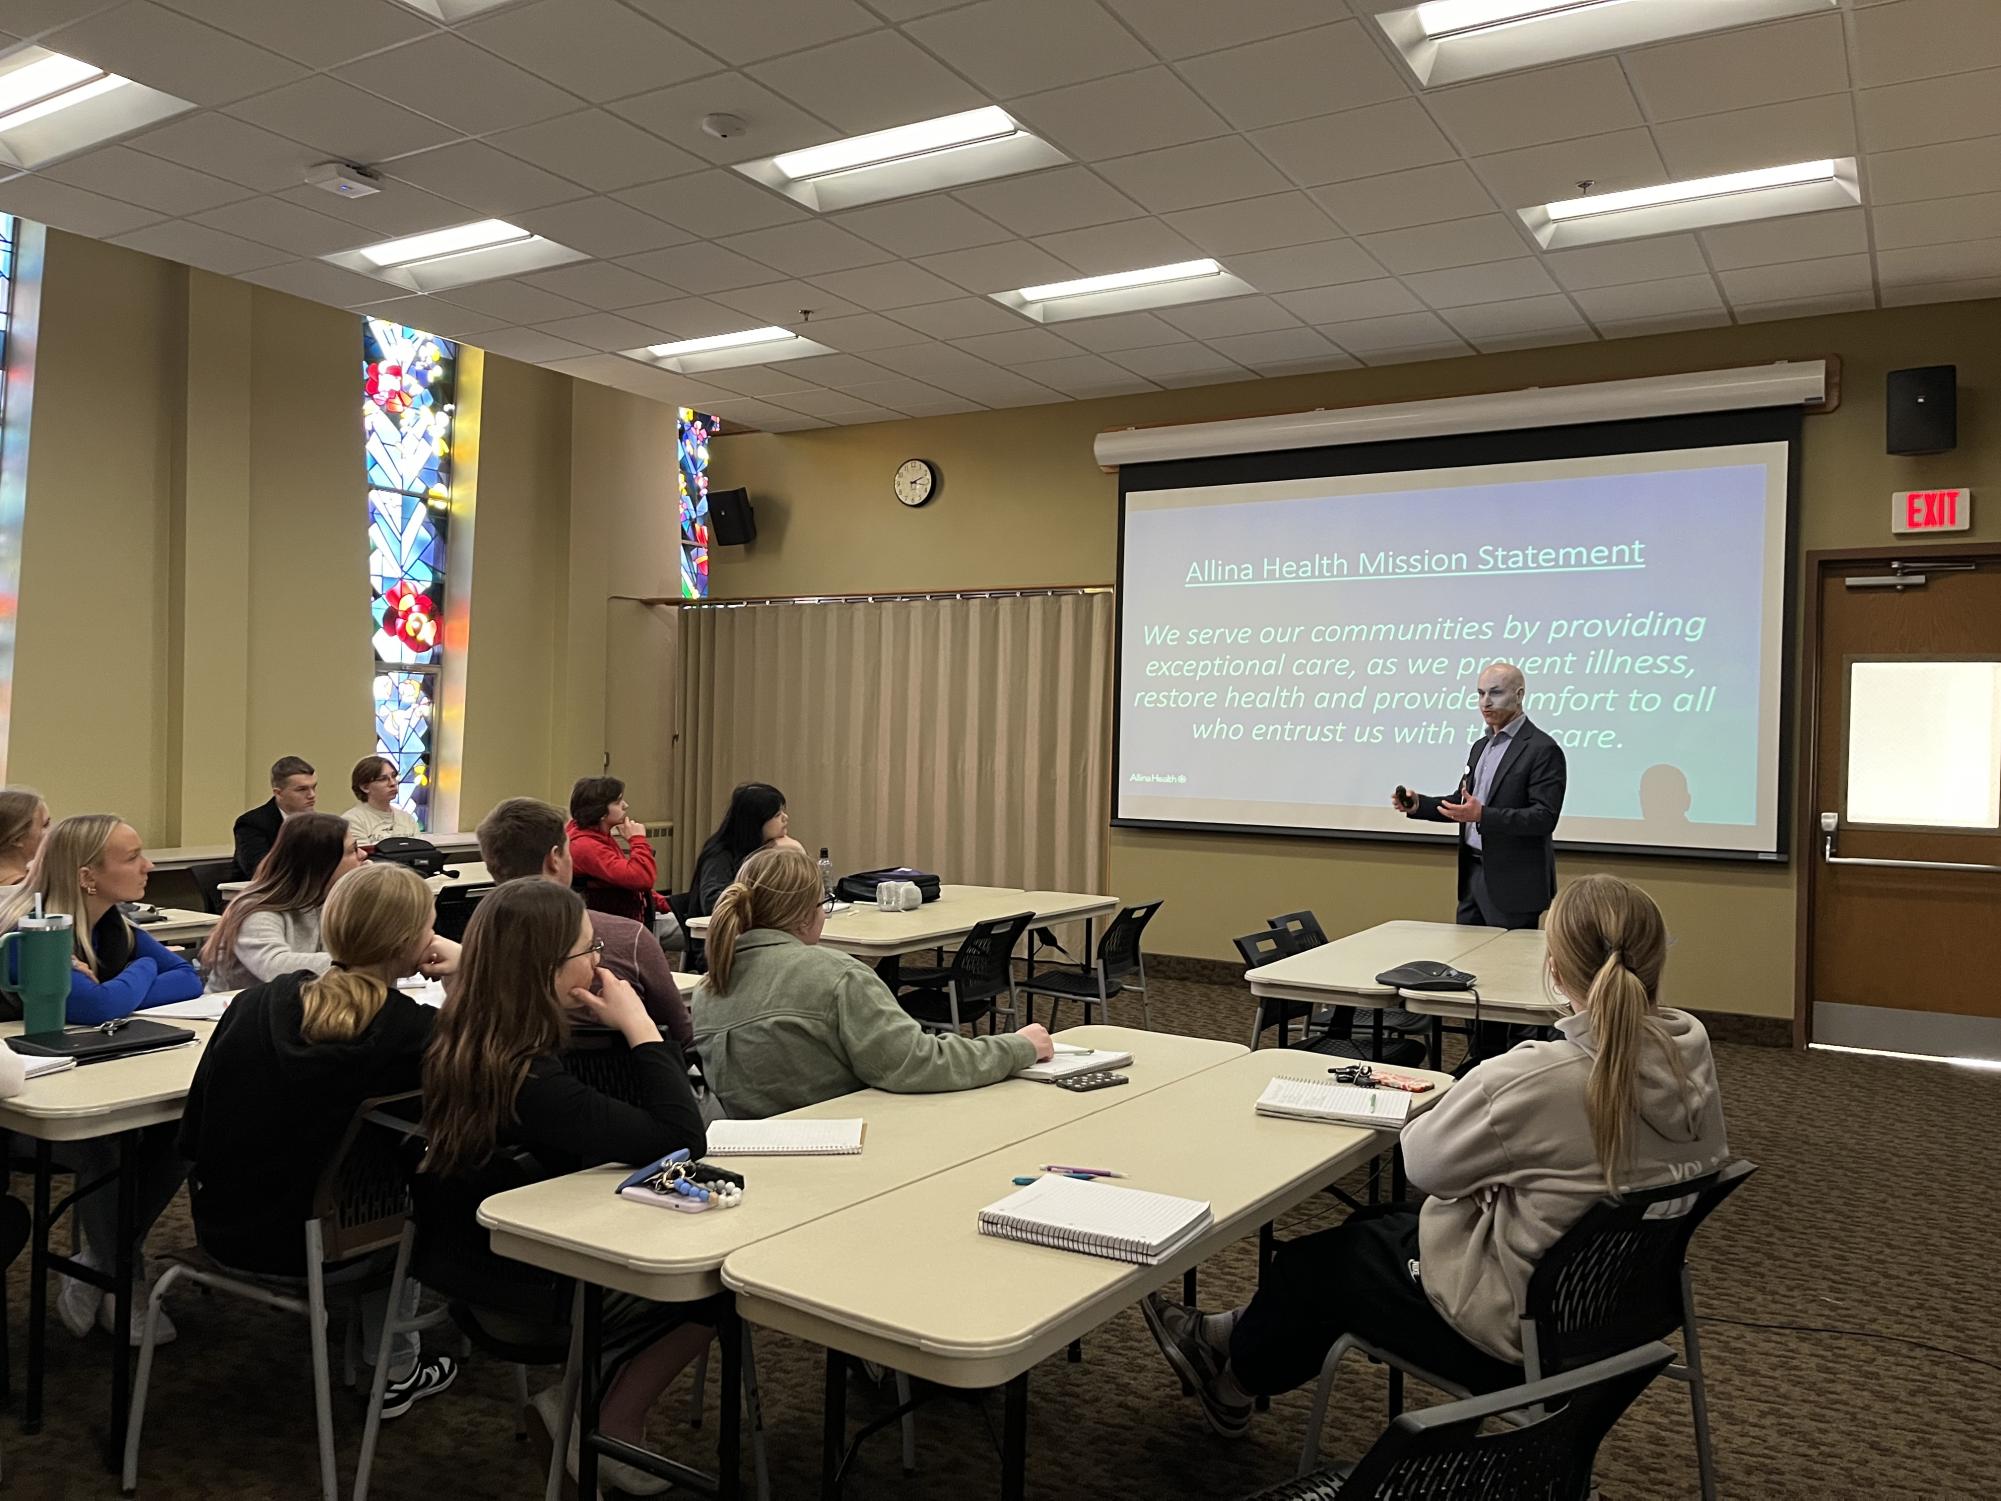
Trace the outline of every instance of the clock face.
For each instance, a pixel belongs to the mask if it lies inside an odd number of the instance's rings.
[[[899,466],[894,476],[893,487],[896,498],[903,504],[910,507],[922,506],[932,497],[936,484],[936,472],[928,462],[920,459],[911,459]]]

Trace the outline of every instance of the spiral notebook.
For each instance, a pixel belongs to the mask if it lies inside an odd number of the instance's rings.
[[[1408,1092],[1291,1078],[1274,1077],[1256,1103],[1256,1112],[1263,1115],[1397,1130],[1406,1122],[1413,1097]]]
[[[862,1152],[865,1121],[858,1119],[775,1118],[771,1119],[723,1119],[708,1125],[706,1157],[765,1155],[850,1155]]]
[[[1160,1263],[1213,1224],[1209,1202],[1051,1174],[979,1211],[979,1233],[1144,1265]]]

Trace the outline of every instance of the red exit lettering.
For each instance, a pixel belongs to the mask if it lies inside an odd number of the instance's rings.
[[[1921,490],[1899,493],[1894,499],[1893,522],[1894,530],[1905,533],[1935,530],[1965,530],[1969,524],[1969,492],[1963,487],[1947,489]]]

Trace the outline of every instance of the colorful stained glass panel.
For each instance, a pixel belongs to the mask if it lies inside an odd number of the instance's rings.
[[[364,390],[363,419],[369,483],[374,487],[448,501],[450,492],[450,449],[454,408],[456,344],[395,323],[371,318],[364,320]]]
[[[430,762],[434,721],[430,673],[400,671],[379,673],[373,678],[377,750],[396,765],[399,784],[393,802],[415,813],[420,827],[427,827],[432,781]]]
[[[710,543],[709,479],[710,441],[719,428],[718,419],[686,408],[679,410],[678,473],[678,496],[681,548],[681,594],[683,598],[706,598],[708,594],[708,550]]]
[[[438,514],[426,500],[377,490],[370,493],[370,579],[375,652],[379,662],[394,664],[432,663],[439,658],[445,575],[444,543]]]
[[[699,599],[708,597],[709,577],[709,553],[706,547],[684,546],[681,550],[681,597],[688,599]]]

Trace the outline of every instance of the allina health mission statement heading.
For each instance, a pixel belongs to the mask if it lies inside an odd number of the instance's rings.
[[[1407,552],[1384,550],[1349,554],[1316,552],[1305,556],[1270,556],[1252,560],[1200,559],[1189,563],[1182,585],[1187,588],[1348,581],[1499,576],[1546,573],[1628,571],[1644,570],[1646,542],[1636,539],[1630,542],[1584,546],[1479,547],[1476,552],[1431,550]]]

